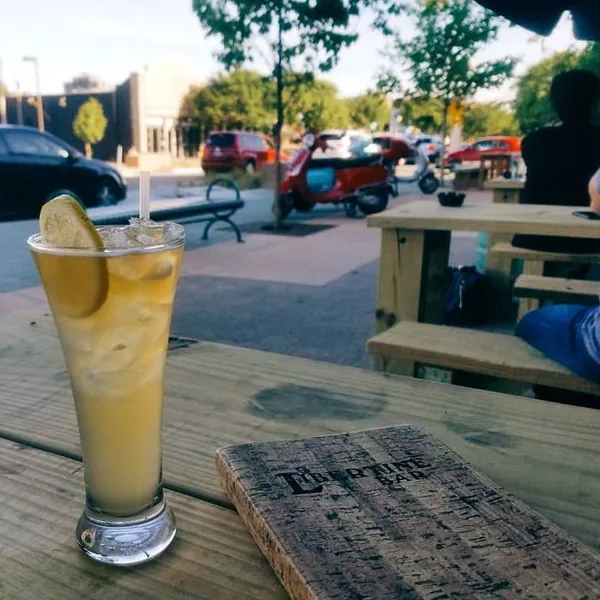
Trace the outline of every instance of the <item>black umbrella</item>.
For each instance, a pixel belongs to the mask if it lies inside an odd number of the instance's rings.
[[[583,40],[596,41],[600,40],[600,0],[477,0],[479,4],[505,17],[514,23],[542,35],[548,35],[553,30],[564,11],[570,11],[573,18],[575,34],[577,38]]]

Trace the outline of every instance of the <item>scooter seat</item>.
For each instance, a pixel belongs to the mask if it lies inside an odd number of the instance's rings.
[[[333,157],[313,158],[308,162],[308,168],[333,168],[337,170],[344,169],[348,169],[374,166],[382,164],[382,156],[378,154],[376,155],[367,155],[358,157],[346,158]]]

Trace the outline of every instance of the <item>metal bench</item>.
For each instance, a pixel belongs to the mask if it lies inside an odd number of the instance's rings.
[[[152,210],[151,217],[154,221],[164,221],[207,222],[201,239],[207,240],[210,229],[217,223],[221,222],[230,226],[235,233],[238,242],[244,242],[243,237],[239,228],[232,218],[237,211],[245,206],[245,202],[241,198],[239,190],[233,181],[220,179],[211,183],[207,190],[206,198],[191,204],[191,199],[186,199],[167,207]],[[130,219],[139,215],[135,210],[130,209],[115,213],[110,215],[96,217],[90,216],[93,223],[98,226],[121,225],[127,225]],[[229,200],[211,200],[211,193],[217,184],[223,184],[234,192],[234,197]]]

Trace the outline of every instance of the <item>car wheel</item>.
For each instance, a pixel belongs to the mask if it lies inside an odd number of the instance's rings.
[[[255,161],[248,161],[246,164],[246,165],[245,169],[248,174],[254,174],[256,171],[256,166],[254,162]]]
[[[96,206],[112,206],[118,202],[118,191],[116,183],[110,179],[101,179],[96,192]]]

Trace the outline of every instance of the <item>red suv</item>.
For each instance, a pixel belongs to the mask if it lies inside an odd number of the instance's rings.
[[[451,166],[465,162],[479,162],[482,154],[490,154],[521,153],[521,138],[512,136],[496,136],[481,139],[474,143],[462,149],[448,154],[445,159],[446,165]]]
[[[206,141],[202,157],[202,167],[205,172],[212,171],[224,171],[236,168],[244,169],[249,172],[255,172],[264,164],[273,164],[275,160],[275,150],[273,144],[267,137],[259,133],[231,131],[227,132],[214,132],[210,134]]]

